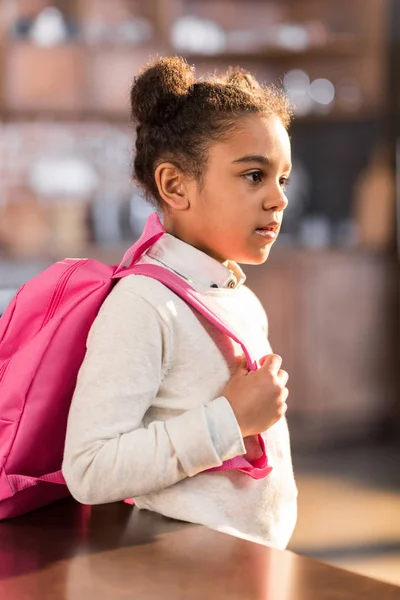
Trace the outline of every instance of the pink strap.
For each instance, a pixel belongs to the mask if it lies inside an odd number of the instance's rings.
[[[247,362],[250,370],[257,370],[257,363],[250,350],[246,347],[232,327],[223,322],[216,314],[211,311],[201,298],[200,294],[195,290],[184,280],[170,271],[163,267],[148,264],[144,265],[139,264],[129,268],[122,272],[113,274],[115,278],[122,278],[132,274],[148,276],[161,282],[181,297],[197,310],[224,333],[240,344],[246,357]]]
[[[137,261],[144,253],[150,247],[166,232],[157,214],[154,211],[148,218],[141,236],[127,251],[122,259],[115,272],[114,275],[116,275]]]
[[[14,493],[16,493],[33,486],[38,484],[42,482],[46,482],[58,484],[64,484],[66,483],[61,471],[62,470],[55,472],[38,477],[34,477],[23,475],[8,475],[7,479]]]
[[[236,469],[247,474],[254,479],[260,479],[265,477],[272,471],[272,467],[268,465],[268,460],[266,452],[265,443],[263,437],[259,434],[258,439],[262,453],[260,457],[249,462],[242,456],[238,456],[230,460],[224,461],[222,468],[220,467],[216,467],[206,470],[210,472],[222,470],[231,470]]]

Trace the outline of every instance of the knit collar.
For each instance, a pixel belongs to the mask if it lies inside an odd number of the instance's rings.
[[[244,283],[246,277],[242,270],[236,262],[232,261],[226,261],[223,265],[205,253],[170,234],[166,233],[154,244],[152,245],[146,253],[149,257],[161,263],[189,281],[194,283],[198,283],[207,287],[228,288],[235,289]]]

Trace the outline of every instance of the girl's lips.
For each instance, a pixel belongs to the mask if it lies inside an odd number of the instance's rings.
[[[277,237],[279,229],[280,224],[278,221],[274,220],[267,225],[256,229],[255,232],[256,233],[264,238],[266,241],[270,242],[274,242]]]
[[[256,229],[256,233],[261,236],[268,240],[275,240],[277,236],[277,235],[276,231],[272,228],[264,228],[260,229]]]
[[[280,223],[279,222],[274,220],[264,226],[262,226],[256,229],[258,231],[264,230],[273,231],[276,233],[278,232],[280,225]]]

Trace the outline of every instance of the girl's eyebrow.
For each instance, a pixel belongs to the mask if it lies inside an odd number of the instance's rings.
[[[265,165],[271,165],[271,161],[267,156],[261,155],[246,155],[233,161],[233,163],[239,163],[258,162]]]
[[[256,162],[261,164],[270,166],[274,164],[273,161],[266,156],[264,155],[246,155],[244,156],[234,160],[232,164],[239,163],[249,163]],[[289,170],[290,172],[292,165],[290,164],[286,164],[284,171]]]

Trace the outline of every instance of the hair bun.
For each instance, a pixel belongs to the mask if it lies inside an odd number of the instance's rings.
[[[240,68],[231,68],[227,71],[225,82],[239,87],[246,90],[251,91],[258,91],[262,88],[259,83],[255,77],[250,73]]]
[[[194,83],[194,67],[190,66],[182,57],[166,57],[146,66],[141,74],[135,78],[131,91],[131,104],[132,118],[140,124],[153,124],[164,122],[173,116],[182,104]]]

